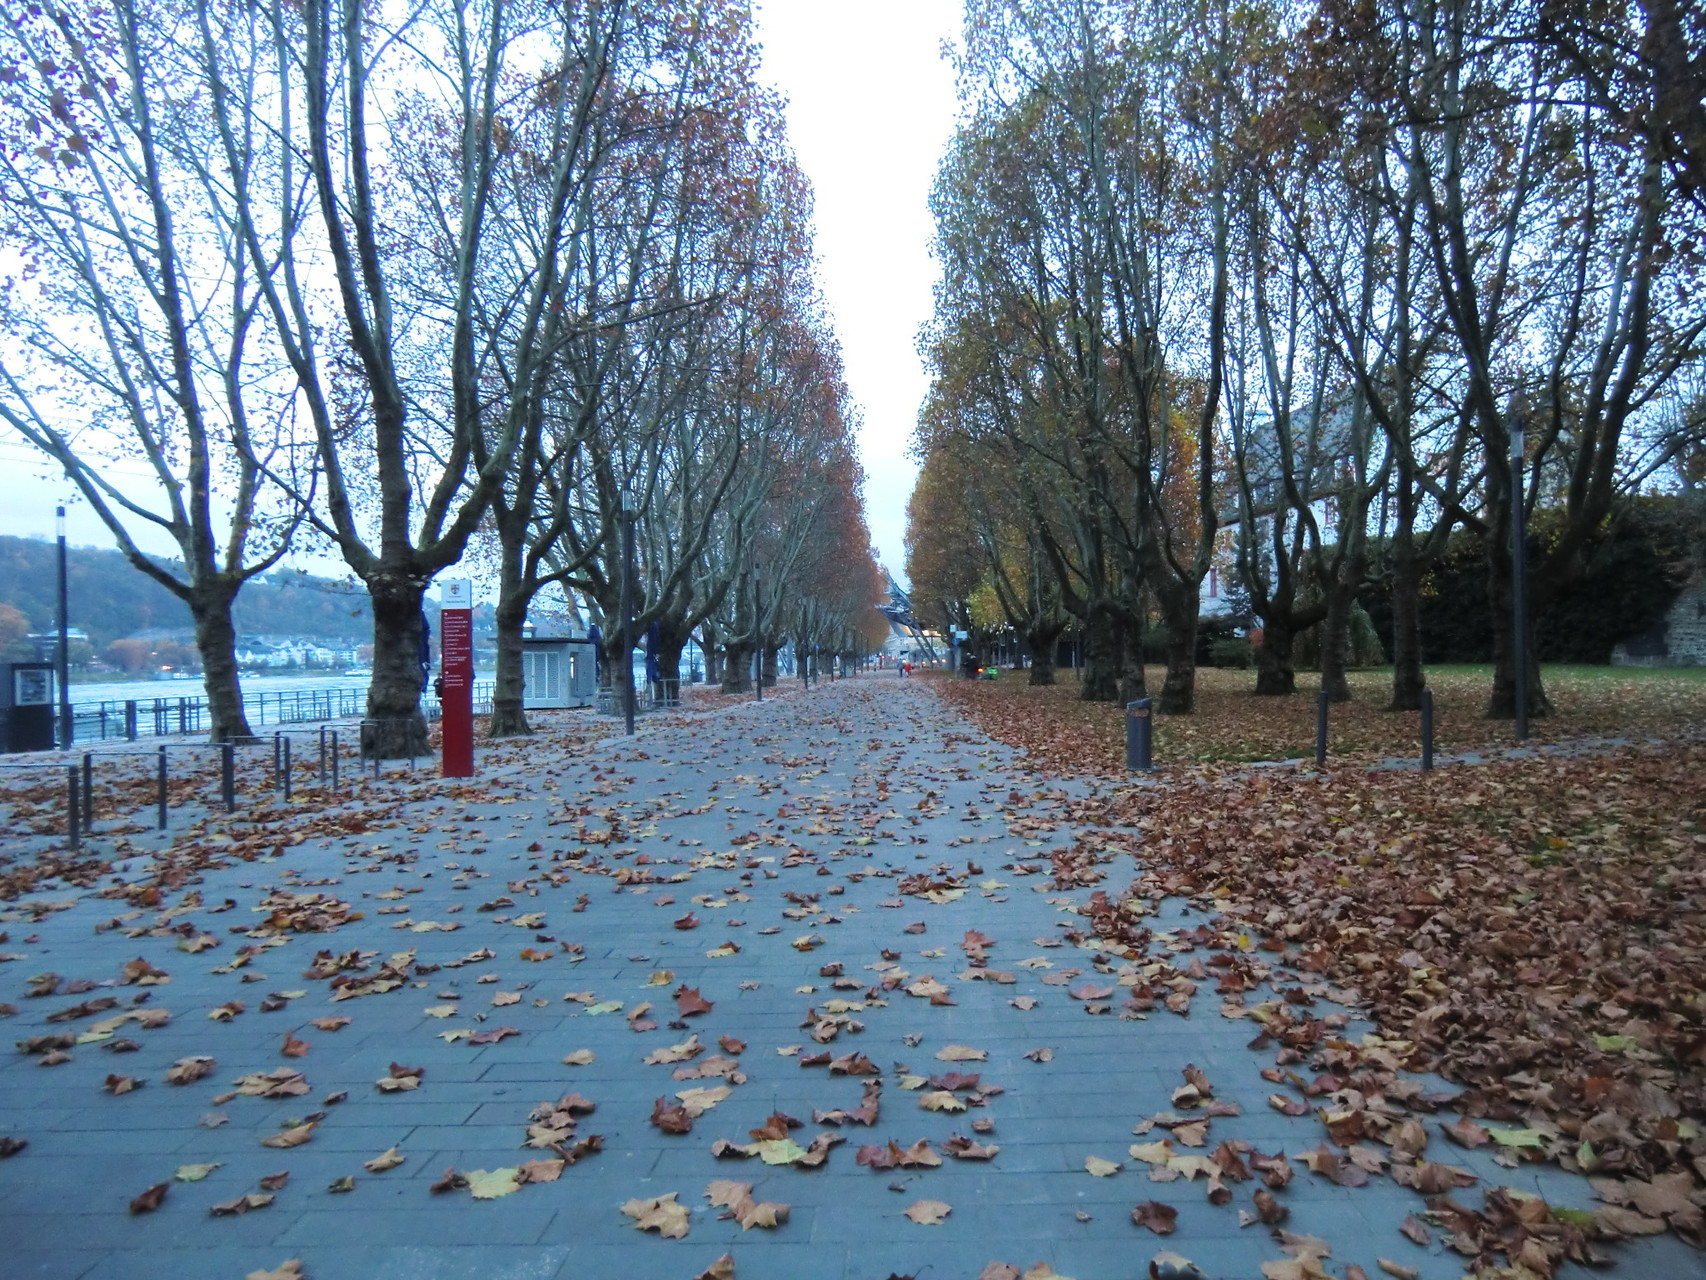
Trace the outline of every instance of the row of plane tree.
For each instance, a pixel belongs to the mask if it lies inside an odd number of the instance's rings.
[[[1458,528],[1482,539],[1494,636],[1493,716],[1513,714],[1517,644],[1511,608],[1513,495],[1545,519],[1529,551],[1532,607],[1541,609],[1573,580],[1626,497],[1701,470],[1706,398],[1702,372],[1706,222],[1706,16],[1666,0],[1585,5],[1562,0],[1320,0],[1306,6],[1224,0],[968,0],[961,82],[965,118],[940,169],[933,200],[942,273],[925,347],[936,374],[916,440],[924,470],[908,524],[913,592],[962,616],[974,591],[991,594],[1048,676],[1055,638],[1070,626],[1084,635],[1084,698],[1142,697],[1145,617],[1159,619],[1167,661],[1159,708],[1182,713],[1193,707],[1200,587],[1220,555],[1231,554],[1261,629],[1259,691],[1291,691],[1293,638],[1318,624],[1324,686],[1345,700],[1348,638],[1358,595],[1377,574],[1392,592],[1395,708],[1414,709],[1425,684],[1415,608],[1430,564]],[[1537,662],[1527,661],[1530,707],[1548,709]]]
[[[193,612],[215,739],[245,737],[230,613],[237,591],[296,548],[339,554],[372,599],[374,660],[367,707],[386,755],[420,747],[422,601],[430,583],[476,548],[495,569],[499,659],[492,733],[523,733],[521,641],[529,602],[552,585],[577,593],[602,624],[611,678],[630,678],[620,655],[624,526],[632,526],[635,633],[658,623],[666,669],[694,631],[727,651],[731,674],[787,638],[801,651],[851,646],[881,592],[861,511],[852,408],[813,272],[811,193],[787,146],[778,100],[758,83],[749,7],[731,0],[433,0],[399,9],[344,0],[119,0],[111,6],[21,8],[0,31],[0,217],[19,267],[1,301],[0,418],[64,469],[134,565],[182,597]],[[136,529],[166,533],[180,549],[175,566],[143,554]]]

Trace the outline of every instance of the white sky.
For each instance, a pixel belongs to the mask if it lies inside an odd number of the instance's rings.
[[[843,349],[849,388],[863,415],[861,446],[867,516],[879,560],[904,582],[905,507],[917,472],[906,451],[928,381],[915,349],[916,334],[931,312],[935,266],[928,249],[932,228],[926,202],[937,164],[952,130],[956,110],[951,67],[940,55],[942,43],[959,39],[961,0],[765,0],[754,8],[764,49],[763,78],[788,98],[788,129],[801,166],[815,188],[819,275]],[[111,535],[50,464],[8,432],[0,432],[0,534],[53,537],[55,502],[68,501],[68,538],[73,545],[112,546]],[[175,555],[171,539],[139,527],[131,532],[148,550]],[[314,571],[338,573],[340,565],[314,558]],[[145,466],[133,466],[139,492],[147,487]]]
[[[788,129],[800,163],[814,187],[822,283],[843,348],[848,384],[865,417],[861,446],[867,515],[880,561],[904,582],[905,507],[917,472],[906,452],[928,382],[914,345],[918,330],[930,315],[936,269],[928,248],[933,229],[926,203],[936,166],[952,131],[956,110],[952,69],[939,55],[943,40],[958,42],[961,0],[766,0],[755,6],[764,53],[764,78],[789,98]]]

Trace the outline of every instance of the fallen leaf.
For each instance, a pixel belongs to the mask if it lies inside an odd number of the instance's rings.
[[[1134,1224],[1148,1229],[1158,1235],[1170,1235],[1175,1230],[1178,1213],[1176,1208],[1152,1200],[1138,1204],[1131,1212],[1131,1217]]]
[[[509,1167],[489,1171],[481,1170],[471,1170],[465,1176],[472,1198],[485,1200],[505,1196],[519,1189],[521,1182],[519,1167]]]
[[[689,1210],[676,1201],[677,1193],[672,1192],[660,1197],[631,1199],[622,1205],[622,1212],[634,1220],[636,1229],[643,1231],[657,1231],[662,1238],[680,1239],[688,1235],[690,1223]]]
[[[1119,1172],[1124,1166],[1120,1163],[1111,1161],[1095,1156],[1090,1156],[1085,1158],[1085,1169],[1093,1176],[1101,1178],[1109,1177]]]
[[[952,1210],[951,1206],[943,1201],[925,1199],[914,1202],[905,1211],[905,1216],[919,1225],[940,1225]]]
[[[284,1130],[260,1141],[264,1147],[288,1149],[303,1145],[311,1140],[315,1126],[313,1123],[305,1123]]]
[[[937,1060],[951,1062],[987,1061],[988,1056],[987,1051],[962,1045],[947,1045],[934,1055]]]
[[[399,1153],[396,1147],[391,1147],[379,1155],[365,1162],[363,1167],[371,1173],[379,1173],[396,1167],[405,1162],[406,1157]]]
[[[165,1077],[167,1083],[178,1085],[185,1085],[201,1079],[211,1072],[217,1063],[214,1058],[205,1056],[193,1056],[177,1060],[168,1070]]]
[[[215,1170],[222,1167],[222,1163],[189,1164],[179,1167],[174,1174],[174,1180],[188,1182],[196,1182],[204,1179]]]

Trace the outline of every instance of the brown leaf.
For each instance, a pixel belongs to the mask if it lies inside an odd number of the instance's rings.
[[[905,1211],[905,1215],[912,1221],[921,1225],[940,1225],[951,1212],[953,1208],[945,1202],[925,1199],[914,1202]]]
[[[665,1096],[659,1096],[656,1100],[650,1117],[651,1123],[666,1133],[679,1135],[689,1133],[693,1125],[693,1116],[686,1106],[676,1103],[671,1103]]]
[[[129,1202],[129,1210],[132,1215],[154,1212],[163,1203],[170,1186],[168,1181],[150,1187]]]
[[[1178,1215],[1177,1209],[1153,1200],[1140,1203],[1131,1212],[1132,1221],[1138,1226],[1147,1228],[1158,1235],[1171,1235],[1175,1229]]]
[[[192,1056],[178,1060],[166,1073],[165,1082],[176,1085],[185,1085],[203,1078],[216,1066],[215,1058],[204,1056]]]
[[[306,1123],[286,1129],[262,1140],[261,1145],[271,1148],[293,1148],[311,1141],[315,1125],[311,1123]]]
[[[681,1239],[688,1234],[690,1225],[689,1210],[677,1202],[675,1192],[660,1197],[631,1199],[622,1205],[622,1212],[634,1220],[636,1229],[643,1231],[656,1231],[662,1238]]]

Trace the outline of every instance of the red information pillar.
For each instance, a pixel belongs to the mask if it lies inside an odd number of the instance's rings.
[[[440,648],[442,687],[442,775],[448,777],[468,777],[473,775],[472,688],[473,682],[473,652],[471,610],[471,583],[466,580],[445,580],[441,588]]]

